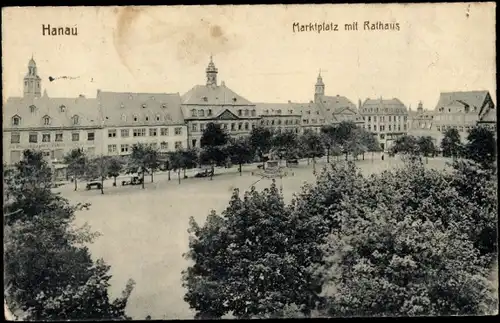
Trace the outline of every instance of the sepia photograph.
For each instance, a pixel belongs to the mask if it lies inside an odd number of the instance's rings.
[[[458,3],[158,6],[72,7],[2,7],[2,61],[4,264],[4,318],[13,321],[250,319],[451,316],[498,316],[498,212],[496,52],[496,2]]]

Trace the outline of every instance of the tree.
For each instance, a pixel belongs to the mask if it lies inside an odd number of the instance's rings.
[[[360,140],[357,136],[357,127],[355,123],[351,121],[343,121],[338,124],[335,133],[336,137],[340,145],[342,150],[345,154],[345,158],[347,161],[349,153],[357,153],[358,151],[357,144],[357,140]]]
[[[327,125],[329,126],[323,126],[321,129],[321,138],[323,142],[323,144],[327,151],[327,163],[330,163],[330,159],[329,159],[332,152],[336,150],[338,151],[339,150],[339,146],[337,142],[336,131],[337,128],[331,125]]]
[[[74,190],[77,191],[77,179],[84,175],[85,171],[86,163],[86,158],[85,154],[82,149],[78,148],[72,150],[64,156],[64,162],[67,166],[67,172],[73,176],[74,186]]]
[[[122,170],[124,165],[122,160],[118,157],[111,157],[108,162],[108,176],[113,178],[114,179],[113,186],[116,186],[116,180],[117,178],[120,174]]]
[[[224,148],[227,144],[229,140],[229,135],[221,128],[219,124],[208,123],[201,137],[200,142],[202,149],[200,156],[200,162],[203,164],[210,164],[212,169],[211,174],[215,173],[214,172],[214,163],[219,165],[225,162],[227,158],[226,149]],[[213,176],[210,176],[211,181]]]
[[[364,129],[360,128],[361,134],[361,140],[363,144],[368,152],[372,152],[372,161],[373,159],[373,153],[382,151],[382,149],[379,142],[377,138],[377,135],[368,131]]]
[[[483,126],[476,126],[471,129],[468,134],[467,139],[467,143],[465,147],[465,153],[467,158],[476,162],[486,168],[492,167],[492,166],[496,161],[496,142],[495,135],[492,131],[487,128]]]
[[[423,154],[426,159],[430,156],[434,156],[436,149],[434,143],[433,138],[429,136],[422,136],[417,139],[417,143],[419,148],[420,153]]]
[[[394,144],[390,147],[389,153],[392,157],[396,154],[402,154],[408,156],[412,159],[418,158],[421,152],[419,147],[417,138],[411,135],[403,135],[395,140]]]
[[[70,206],[68,201],[50,191],[50,177],[46,176],[46,166],[40,152],[26,151],[22,163],[17,163],[16,168],[6,181],[11,184],[7,187],[12,198],[3,211],[18,210],[18,216],[7,223],[4,229],[4,279],[7,305],[14,312],[18,312],[23,320],[129,319],[125,313],[125,307],[135,282],[129,281],[121,297],[113,301],[109,299],[108,290],[110,277],[109,268],[101,259],[94,262],[85,244],[90,243],[97,234],[90,231],[88,226],[75,227],[74,223],[75,211],[89,206],[85,205]],[[32,203],[36,203],[38,207],[34,209]]]
[[[110,158],[103,156],[98,156],[89,160],[86,165],[84,176],[86,180],[91,181],[95,179],[99,179],[101,183],[101,194],[104,194],[104,181],[109,173],[109,164]]]
[[[174,173],[177,172],[178,176],[178,181],[180,185],[181,182],[181,170],[185,168],[186,162],[185,155],[181,149],[179,149],[174,152],[171,153],[170,158],[170,166]]]
[[[460,135],[457,129],[453,128],[448,128],[445,132],[443,138],[441,142],[441,146],[442,152],[444,157],[451,157],[455,158],[459,156],[461,149],[461,142]]]
[[[132,145],[132,152],[130,156],[131,161],[134,168],[136,168],[141,175],[142,181],[142,189],[144,189],[144,177],[149,165],[150,165],[151,157],[149,147],[142,143]]]
[[[254,151],[256,152],[263,163],[263,169],[265,166],[264,155],[268,154],[272,147],[272,141],[273,133],[269,129],[264,127],[258,126],[251,130],[249,138],[250,144]]]
[[[231,162],[239,165],[239,169],[240,177],[242,174],[242,164],[250,162],[253,160],[254,155],[248,138],[235,138],[229,141],[228,148],[228,155],[230,156]]]
[[[311,131],[305,131],[303,135],[299,138],[300,146],[304,156],[308,158],[312,158],[313,164],[313,172],[316,173],[315,163],[316,165],[315,158],[318,157],[322,157],[324,154],[324,149],[323,142],[320,135],[315,132]]]
[[[186,169],[190,169],[195,167],[198,165],[198,161],[199,157],[198,158],[199,153],[197,149],[195,148],[189,148],[188,149],[184,149],[181,153],[183,157],[183,162],[184,176],[186,179]]]
[[[280,159],[284,158],[294,158],[297,150],[298,144],[298,136],[294,131],[290,130],[284,130],[286,131],[274,132],[272,139],[272,148],[277,154]]]
[[[154,176],[154,172],[159,168],[160,164],[160,160],[159,151],[153,147],[151,146],[147,146],[145,147],[146,167],[149,169],[151,178],[151,182],[153,182]]]
[[[304,305],[303,311],[307,313],[314,303],[308,285],[309,273],[306,267],[302,266],[297,255],[303,251],[295,242],[299,240],[294,237],[295,223],[287,209],[274,182],[270,188],[260,193],[253,188],[241,198],[236,189],[227,208],[220,216],[213,211],[209,216],[202,228],[190,217],[190,250],[185,256],[194,262],[183,274],[183,286],[187,288],[185,299],[196,312],[196,318],[219,318],[230,312],[238,318],[251,318],[263,316],[284,310],[286,306],[291,304]]]

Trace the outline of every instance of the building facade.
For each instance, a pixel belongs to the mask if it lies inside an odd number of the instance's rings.
[[[90,155],[102,154],[102,139],[103,127],[101,123],[97,102],[95,99],[80,96],[76,98],[50,98],[46,91],[40,96],[41,84],[41,78],[39,77],[35,61],[31,59],[28,65],[28,73],[24,79],[24,86],[23,97],[16,97],[8,98],[4,104],[3,127],[3,161],[8,164],[16,163],[21,159],[23,151],[27,149],[41,150],[47,160],[56,162],[61,161],[66,153],[75,148],[81,148]]]
[[[496,119],[496,113],[495,106],[488,91],[464,91],[462,92],[444,92],[440,94],[439,100],[435,108],[435,113],[433,126],[438,134],[437,142],[440,142],[446,130],[454,128],[460,133],[462,140],[466,139],[468,131],[483,120],[490,119],[494,114]],[[488,123],[492,124],[493,122]]]
[[[103,140],[103,147],[107,155],[126,155],[131,153],[131,147],[138,142],[151,146],[163,153],[170,152],[187,147],[187,129],[182,115],[180,94],[176,93],[135,93],[98,91],[97,99],[102,115],[104,129]]]
[[[301,113],[290,103],[256,103],[257,113],[261,118],[259,124],[261,126],[269,129],[273,131],[292,131],[299,134],[301,127]]]
[[[389,99],[373,99],[367,98],[361,106],[360,111],[364,121],[363,127],[367,130],[377,135],[382,148],[385,152],[389,149],[397,138],[408,133],[408,110],[404,104],[397,98]]]
[[[201,147],[200,142],[204,129],[208,123],[213,123],[218,124],[233,137],[237,137],[249,135],[251,130],[259,124],[260,118],[257,113],[256,106],[248,100],[237,94],[222,82],[219,86],[217,80],[218,71],[211,57],[208,67],[206,69],[206,84],[195,86],[181,97],[182,103],[182,111],[187,127],[188,143],[189,147]]]

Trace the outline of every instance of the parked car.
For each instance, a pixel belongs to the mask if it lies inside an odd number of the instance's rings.
[[[98,189],[102,189],[102,184],[100,182],[92,181],[94,182],[90,182],[86,184],[86,190],[89,190],[93,188],[94,187]]]
[[[131,185],[141,185],[143,183],[143,179],[142,177],[134,176],[132,177],[131,177],[130,181],[122,181],[122,186]]]

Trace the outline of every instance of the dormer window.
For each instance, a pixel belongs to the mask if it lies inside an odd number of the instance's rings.
[[[20,117],[16,115],[16,117],[15,115],[12,119],[12,125],[15,126],[19,126],[20,124],[21,117],[20,119]]]
[[[120,106],[120,108],[124,108],[124,104],[122,103]]]
[[[156,121],[160,121],[160,116],[158,115],[156,115]]]
[[[168,107],[167,106],[166,104],[162,104],[162,108],[164,109]]]
[[[277,114],[281,114],[281,110],[279,108],[277,111]]]
[[[209,101],[207,100],[209,99],[205,96],[201,99],[205,102]]]
[[[199,118],[200,117],[204,117],[204,110],[199,110],[198,113]]]
[[[60,112],[65,112],[66,107],[63,105],[61,105],[60,108]]]
[[[145,121],[149,121],[149,117],[147,115],[145,118]]]
[[[122,114],[121,119],[122,121],[126,121],[127,119],[126,115]]]
[[[32,105],[30,107],[30,112],[33,113],[36,111],[36,106]]]
[[[236,96],[235,98],[234,96],[232,99],[233,102],[236,102],[237,100]]]
[[[146,108],[147,107],[146,104],[142,104],[142,108]]]
[[[171,121],[172,119],[170,115],[171,114],[166,114],[165,117],[166,120]]]
[[[43,124],[46,125],[50,125],[50,117],[48,116],[44,116],[43,119]]]
[[[135,123],[136,122],[138,121],[138,117],[134,115],[133,119]]]
[[[470,112],[470,108],[471,107],[467,106],[465,108],[465,113],[469,113]]]
[[[208,114],[206,115],[211,116],[212,116],[212,110],[210,109],[208,109]]]
[[[196,117],[197,115],[197,111],[194,109],[191,110],[191,115],[192,117]]]
[[[75,114],[72,118],[73,125],[78,125],[79,123],[79,117],[76,115]]]
[[[249,116],[249,110],[247,109],[245,109],[245,116]]]

